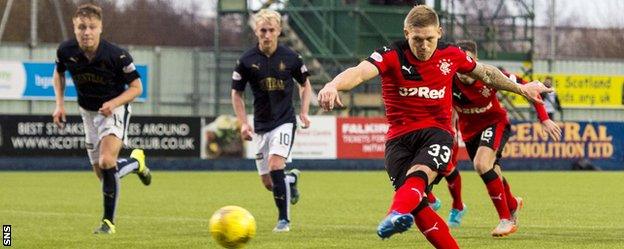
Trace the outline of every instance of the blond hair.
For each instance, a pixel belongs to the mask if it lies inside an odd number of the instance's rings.
[[[439,26],[439,21],[437,13],[431,7],[424,5],[419,5],[412,8],[407,15],[404,21],[404,29],[416,27],[420,28],[430,26],[432,25]]]
[[[259,22],[264,21],[268,22],[275,21],[277,22],[278,26],[281,26],[281,16],[277,11],[268,9],[262,9],[253,16],[253,24],[254,28]]]
[[[81,17],[88,18],[95,18],[99,20],[102,20],[102,9],[98,6],[94,4],[86,3],[88,4],[83,4],[79,6],[78,7],[73,16],[73,18],[83,18]]]

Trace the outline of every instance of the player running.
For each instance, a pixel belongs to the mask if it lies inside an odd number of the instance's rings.
[[[66,81],[64,72],[69,71],[77,90],[79,110],[82,117],[85,134],[85,139],[88,155],[94,171],[102,183],[104,211],[100,226],[93,232],[97,234],[110,234],[115,233],[114,217],[120,192],[119,178],[133,172],[137,173],[142,183],[148,186],[151,182],[151,174],[145,163],[145,156],[143,150],[137,149],[132,151],[131,158],[117,160],[121,147],[127,143],[127,131],[131,109],[129,103],[142,93],[142,84],[132,58],[128,52],[109,42],[100,38],[102,30],[102,15],[101,8],[92,4],[79,5],[72,19],[74,28],[75,38],[62,42],[57,51],[56,67],[53,76],[56,104],[56,108],[53,114],[54,123],[62,127],[65,121],[64,94]]]
[[[299,115],[302,123],[302,128],[307,128],[310,124],[308,113],[312,89],[308,78],[309,73],[300,56],[289,48],[278,44],[278,40],[281,30],[281,17],[279,13],[273,10],[263,9],[254,16],[254,30],[259,43],[241,56],[233,73],[232,90],[231,95],[233,107],[241,127],[241,137],[247,140],[254,140],[257,144],[256,165],[264,185],[268,190],[273,192],[274,201],[278,209],[278,221],[273,232],[288,232],[290,228],[289,208],[288,203],[295,204],[299,198],[297,187],[299,171],[295,169],[288,173],[284,171],[286,161],[290,158],[290,153],[293,145],[296,126],[296,120],[292,97],[295,85],[293,78],[298,82],[299,92],[301,99],[301,109]],[[243,93],[248,82],[253,93],[254,99],[254,124],[253,129],[247,122]]]
[[[453,106],[459,117],[458,126],[475,169],[485,184],[491,199],[499,215],[499,223],[491,233],[494,237],[499,237],[509,235],[517,230],[517,215],[523,204],[523,199],[512,194],[508,181],[502,175],[500,160],[504,146],[511,133],[507,111],[500,104],[496,95],[496,89],[491,88],[481,80],[477,80],[468,75],[459,74],[454,78],[453,91]],[[543,105],[535,103],[534,107],[542,126],[543,132],[547,133],[553,140],[558,141],[561,135],[561,130],[549,117]],[[477,61],[477,45],[472,41],[460,41],[456,44],[461,47],[468,55]],[[527,83],[512,75],[507,75],[516,80],[521,84]]]

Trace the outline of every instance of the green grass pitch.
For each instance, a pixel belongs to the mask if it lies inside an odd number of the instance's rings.
[[[376,225],[383,217],[392,197],[392,189],[385,172],[304,171],[301,177],[300,188],[302,195],[300,202],[291,208],[291,233],[275,234],[271,232],[276,220],[276,211],[271,194],[262,187],[256,172],[177,172],[155,171],[152,186],[143,187],[135,175],[130,175],[122,180],[121,195],[116,217],[117,233],[113,235],[92,235],[92,231],[98,224],[102,208],[100,184],[91,172],[0,172],[0,223],[12,225],[13,248],[218,248],[208,233],[208,219],[215,210],[226,205],[238,205],[247,209],[255,216],[259,231],[246,248],[431,248],[423,236],[415,228],[382,242],[375,234]],[[509,172],[505,174],[511,184],[513,192],[525,199],[525,207],[519,217],[519,231],[509,237],[493,238],[489,233],[497,223],[497,216],[481,180],[473,171],[463,171],[463,197],[469,209],[461,228],[451,231],[462,248],[624,248],[624,174],[620,172]],[[434,189],[444,203],[438,213],[446,220],[450,203],[445,181]]]

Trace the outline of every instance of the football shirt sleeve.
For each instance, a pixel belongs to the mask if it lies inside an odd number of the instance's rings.
[[[239,60],[238,59],[235,69],[233,70],[232,77],[232,89],[235,90],[240,91],[244,91],[245,89],[246,84],[248,80],[245,76],[246,75],[246,71],[243,63]]]
[[[118,58],[119,64],[118,64],[121,68],[121,73],[123,77],[125,85],[126,84],[128,84],[137,79],[141,77],[140,76],[133,61],[132,57],[127,51],[123,50],[121,54]]]
[[[308,70],[303,61],[302,56],[298,55],[295,62],[295,66],[293,68],[291,72],[291,74],[296,81],[302,86],[305,82],[308,76],[310,75]]]
[[[62,54],[60,47],[58,50],[57,48],[57,57],[55,61],[56,67],[55,66],[57,73],[63,75],[66,70],[66,68],[64,60]]]
[[[389,65],[388,55],[390,51],[394,51],[385,46],[384,47],[376,50],[369,56],[366,60],[372,63],[378,70],[380,75],[388,71]]]
[[[476,66],[476,61],[465,53],[464,51],[459,48],[457,48],[457,56],[456,60],[457,64],[457,72],[465,74],[466,73],[472,72]]]

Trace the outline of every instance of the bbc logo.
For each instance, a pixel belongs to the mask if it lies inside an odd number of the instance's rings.
[[[3,230],[2,228],[3,236],[3,246],[11,246],[11,225],[3,225]]]

